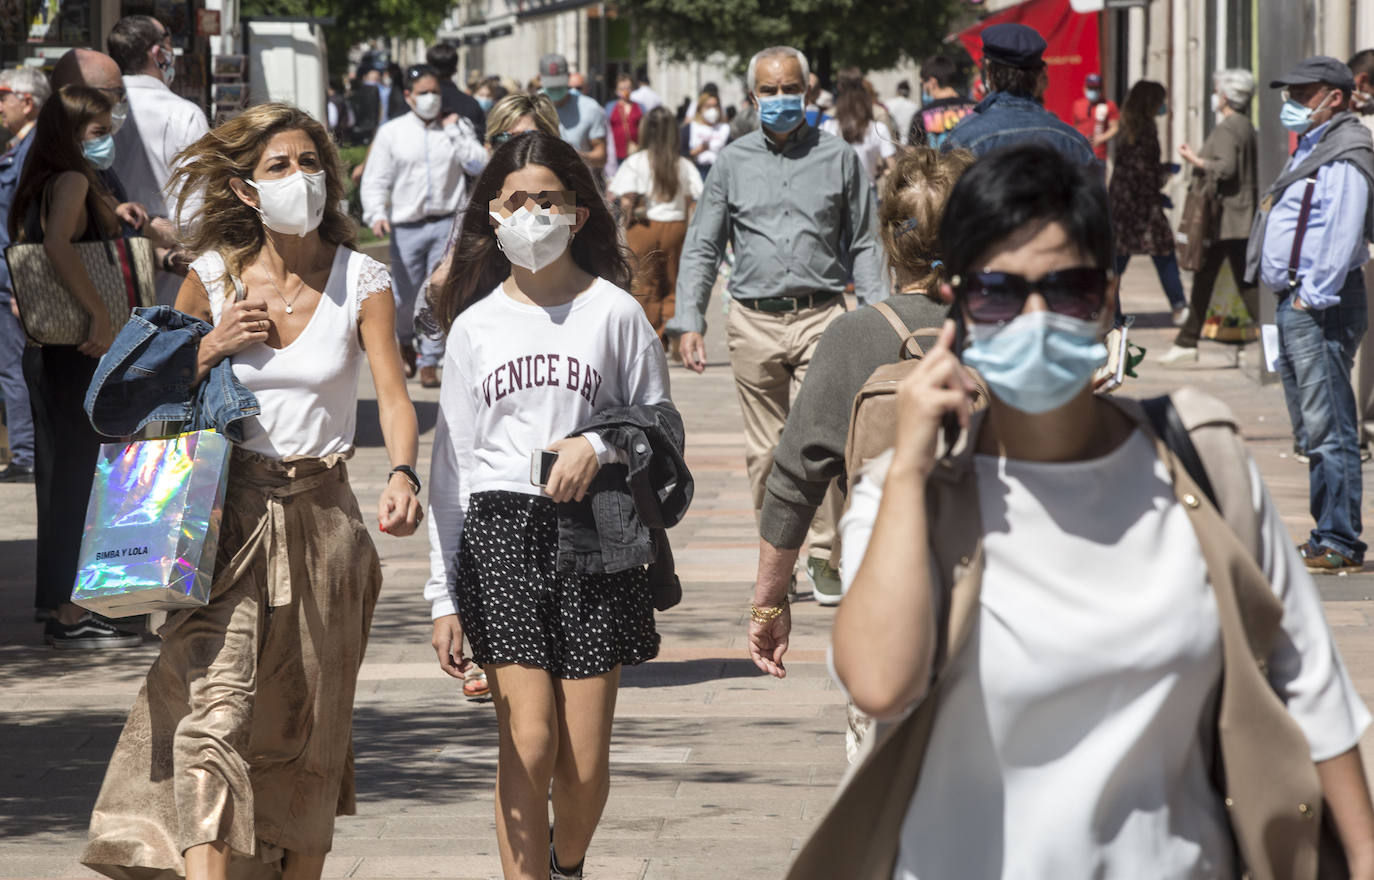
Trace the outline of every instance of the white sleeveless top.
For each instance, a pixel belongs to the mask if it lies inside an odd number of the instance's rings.
[[[360,307],[368,296],[391,288],[390,274],[383,263],[339,245],[322,297],[303,332],[290,344],[278,350],[260,342],[232,356],[234,378],[256,396],[262,412],[245,420],[242,448],[276,459],[319,457],[351,450],[354,442],[358,376],[365,356],[358,335]],[[191,264],[208,293],[213,320],[218,325],[222,305],[234,290],[225,275],[225,264],[219,252],[206,252]]]

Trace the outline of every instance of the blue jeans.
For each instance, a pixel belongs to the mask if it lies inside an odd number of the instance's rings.
[[[396,320],[397,334],[403,344],[415,344],[414,316],[425,304],[417,301],[428,277],[440,263],[447,249],[454,221],[453,215],[414,223],[392,225],[390,248],[390,267],[393,295],[396,306]],[[418,366],[440,366],[444,353],[444,341],[421,336],[418,340]]]
[[[1171,253],[1167,255],[1151,255],[1159,279],[1172,309],[1177,310],[1187,306],[1188,302],[1184,294],[1179,268],[1175,254]],[[1116,257],[1116,273],[1119,277],[1124,271],[1132,254],[1118,253]]]
[[[9,443],[13,464],[30,469],[34,464],[35,433],[28,388],[23,373],[22,360],[27,340],[20,321],[11,313],[9,301],[0,302],[0,395],[3,395]]]
[[[1322,310],[1293,310],[1291,294],[1282,295],[1276,311],[1280,348],[1277,364],[1298,447],[1309,455],[1309,507],[1316,524],[1309,537],[1313,544],[1332,549],[1357,562],[1363,561],[1366,545],[1361,539],[1362,476],[1359,455],[1359,428],[1351,376],[1354,354],[1367,326],[1366,297],[1362,272],[1356,269],[1346,277],[1339,304]]]

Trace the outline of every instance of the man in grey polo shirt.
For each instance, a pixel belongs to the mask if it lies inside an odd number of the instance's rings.
[[[756,512],[762,508],[765,481],[795,393],[800,386],[821,332],[845,310],[843,291],[850,271],[861,303],[884,300],[888,293],[875,234],[876,212],[872,188],[854,150],[841,139],[823,134],[805,123],[803,102],[809,70],[805,56],[796,49],[778,46],[761,51],[748,64],[748,85],[759,107],[761,127],[731,143],[719,155],[687,233],[676,289],[677,314],[665,326],[669,335],[679,335],[683,364],[699,373],[705,369],[705,310],[727,242],[733,243],[735,257],[726,330],[745,430],[747,467]],[[809,570],[813,578],[836,578],[828,563],[840,497],[833,486],[811,527]]]

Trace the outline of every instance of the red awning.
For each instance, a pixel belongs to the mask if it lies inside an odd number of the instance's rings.
[[[975,62],[980,62],[982,55],[981,31],[992,25],[1003,23],[1019,23],[1036,29],[1048,43],[1044,58],[1047,64],[1050,81],[1045,97],[1045,106],[1065,121],[1070,121],[1073,101],[1082,96],[1084,79],[1089,73],[1100,72],[1099,13],[1082,14],[1073,11],[1070,0],[1029,0],[999,12],[956,35]]]

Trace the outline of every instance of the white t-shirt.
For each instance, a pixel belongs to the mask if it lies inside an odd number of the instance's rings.
[[[722,122],[712,125],[693,120],[689,125],[689,149],[695,149],[703,144],[707,144],[707,149],[696,155],[695,162],[699,165],[713,165],[717,159],[720,151],[726,146],[729,140],[729,124]]]
[[[1223,669],[1218,611],[1194,530],[1149,439],[1139,430],[1109,455],[1088,462],[1038,463],[977,456],[976,464],[985,561],[977,625],[965,649],[951,661],[918,783],[903,824],[894,880],[964,877],[1111,877],[1194,878],[1235,876],[1225,808],[1209,780],[1207,753],[1198,739]],[[1318,594],[1251,462],[1255,506],[1262,520],[1263,569],[1284,605],[1283,632],[1270,659],[1269,680],[1306,735],[1315,761],[1334,757],[1354,746],[1371,720],[1334,647]],[[882,492],[880,472],[858,482],[842,526],[846,583],[863,559]]]
[[[649,220],[661,222],[685,221],[687,217],[687,198],[699,200],[703,191],[703,182],[700,173],[693,163],[684,157],[678,157],[677,164],[679,183],[675,199],[663,203],[657,200],[654,193],[653,176],[648,150],[641,150],[625,159],[609,185],[610,192],[617,197],[635,193],[643,195],[647,204],[647,216]]]
[[[888,127],[875,119],[870,125],[862,141],[850,144],[860,157],[861,163],[871,182],[876,176],[880,159],[892,158],[896,153],[896,144]],[[819,127],[821,131],[838,137],[842,137],[839,121],[832,117],[824,120]]]
[[[359,313],[366,297],[391,289],[391,278],[385,266],[364,254],[339,245],[323,294],[303,332],[288,345],[278,350],[259,342],[231,356],[234,378],[257,397],[261,414],[243,420],[245,435],[240,447],[271,458],[287,460],[304,457],[320,457],[353,449],[359,374],[365,355],[359,337]],[[191,264],[208,293],[213,322],[217,324],[229,290],[226,286],[225,265],[218,251],[203,254]]]
[[[531,454],[576,431],[596,413],[614,407],[670,401],[668,371],[662,345],[637,301],[626,291],[601,278],[589,288],[565,305],[549,308],[514,301],[500,286],[460,314],[449,333],[430,472],[430,514],[431,576],[424,590],[435,618],[456,612],[447,587],[458,566],[456,557],[469,497],[474,492],[502,490],[537,495],[543,490],[530,482]],[[602,463],[614,457],[595,435],[588,435]]]

